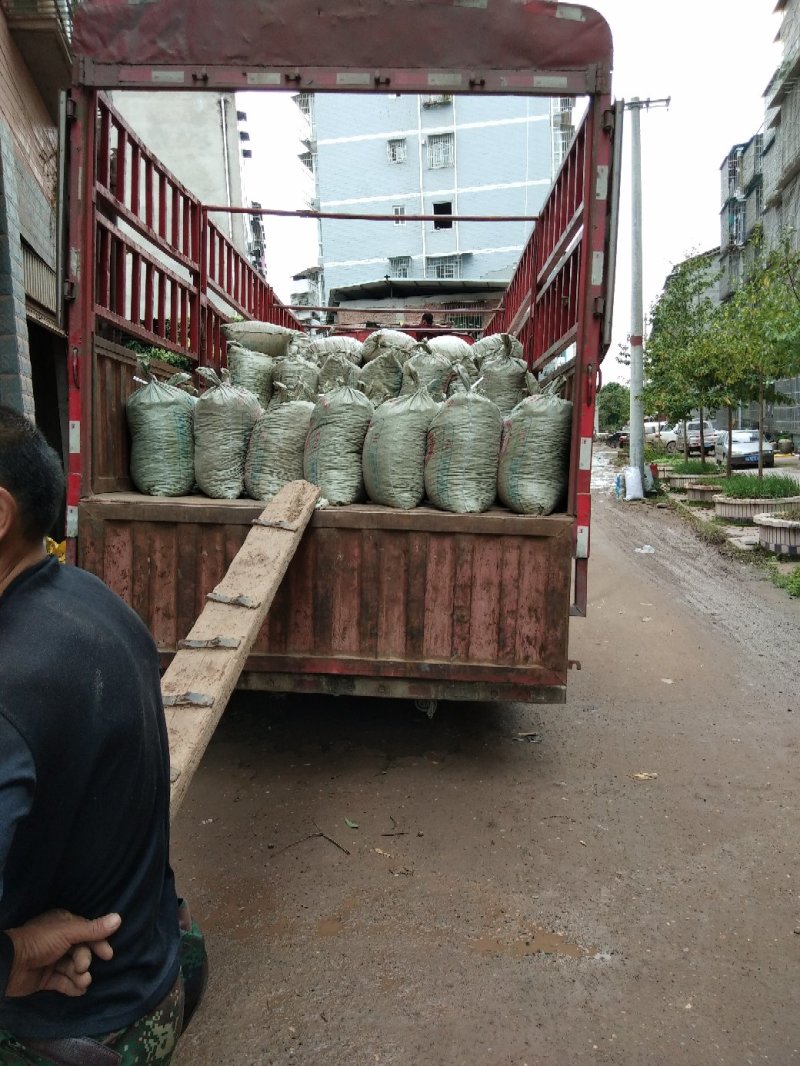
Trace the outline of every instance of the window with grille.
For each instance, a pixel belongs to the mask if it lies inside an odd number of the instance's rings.
[[[390,276],[394,278],[409,278],[411,274],[411,256],[389,257]]]
[[[444,280],[451,279],[458,279],[460,275],[460,265],[458,256],[437,256],[426,258],[426,277],[432,279]]]
[[[314,156],[312,152],[308,151],[300,154],[299,158],[301,162],[307,169],[313,173],[315,169],[314,162]]]
[[[405,207],[401,205],[394,205],[392,209],[394,217],[394,224],[397,226],[405,226]]]
[[[294,97],[296,105],[303,115],[307,118],[311,118],[313,94],[306,92],[301,92]]]
[[[433,202],[433,214],[447,216],[452,214],[452,202],[449,201],[445,202]],[[434,222],[434,230],[445,229],[451,229],[453,225],[452,220],[448,218],[444,218]]]
[[[394,163],[402,163],[406,161],[407,157],[407,143],[405,138],[396,138],[387,140],[387,153],[389,162]]]
[[[448,316],[448,321],[451,328],[455,330],[480,330],[483,325],[483,315],[479,314],[457,313]]]
[[[454,162],[454,134],[449,132],[444,134],[430,134],[427,139],[427,163],[429,169],[438,169],[453,166]]]

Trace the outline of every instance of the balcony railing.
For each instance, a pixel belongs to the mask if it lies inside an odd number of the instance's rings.
[[[0,0],[0,7],[5,15],[10,32],[29,69],[54,122],[58,120],[60,92],[71,85],[71,45],[75,0]]]
[[[74,0],[0,0],[0,4],[12,28],[14,23],[19,21],[48,20],[54,20],[58,22],[66,40],[71,42],[72,34]]]

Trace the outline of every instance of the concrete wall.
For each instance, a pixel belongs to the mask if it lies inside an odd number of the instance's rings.
[[[184,186],[204,203],[228,204],[243,205],[241,157],[235,98],[232,93],[196,92],[139,92],[115,91],[112,95],[114,105],[144,143],[175,175]],[[247,255],[246,216],[221,214],[213,216],[220,229],[231,238],[240,251]]]
[[[541,206],[552,181],[552,147],[549,99],[453,97],[441,106],[425,106],[416,96],[344,96],[321,94],[314,99],[314,136],[316,191],[321,210],[392,213],[395,207],[404,207],[407,214],[431,214],[435,203],[451,203],[453,214],[535,214]],[[326,290],[380,278],[392,272],[390,258],[411,257],[411,278],[431,276],[432,258],[457,254],[462,278],[509,278],[530,233],[530,223],[457,223],[448,229],[436,229],[433,223],[409,222],[403,225],[324,220],[321,227]],[[432,168],[429,158],[431,136],[453,133],[455,147],[452,165]],[[389,140],[405,140],[406,154],[404,162],[391,162],[388,151]]]

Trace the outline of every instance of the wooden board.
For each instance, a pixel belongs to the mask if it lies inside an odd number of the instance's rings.
[[[173,817],[183,799],[207,745],[224,710],[312,514],[320,489],[300,480],[284,487],[256,521],[273,525],[253,525],[220,582],[216,586],[162,679],[171,761],[171,809]]]

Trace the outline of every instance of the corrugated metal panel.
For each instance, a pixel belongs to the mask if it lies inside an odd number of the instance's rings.
[[[58,289],[56,273],[27,244],[22,243],[25,290],[27,296],[51,312],[56,318],[58,311]]]

